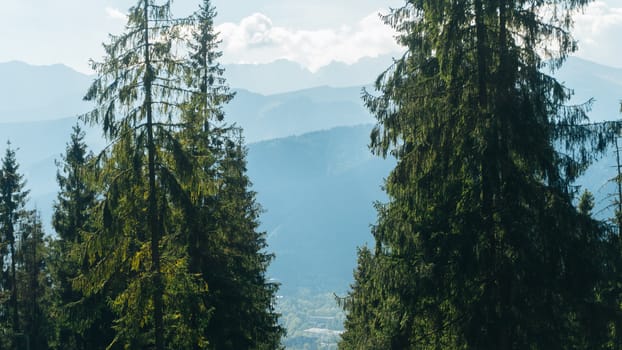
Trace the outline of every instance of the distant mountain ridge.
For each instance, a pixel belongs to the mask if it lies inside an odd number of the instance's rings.
[[[235,123],[245,129],[246,141],[252,142],[294,135],[341,126],[371,123],[373,119],[364,107],[360,98],[361,86],[349,87],[333,87],[327,86],[309,87],[313,84],[309,80],[306,89],[269,95],[265,95],[242,88],[234,89],[238,96],[225,107],[228,123]],[[93,79],[62,65],[44,66],[33,66],[19,62],[0,63],[0,123],[12,123],[42,121],[74,117],[90,110],[92,105],[81,100]],[[253,66],[256,75],[266,73],[273,65]],[[251,74],[244,80],[252,85],[254,81]],[[245,71],[251,68],[241,65]],[[342,77],[344,86],[347,79]],[[275,76],[282,77],[282,73]]]
[[[227,79],[231,86],[244,89],[266,95],[306,89],[320,86],[341,87],[363,86],[372,84],[380,73],[388,67],[393,61],[393,56],[384,55],[384,56],[363,58],[351,65],[339,62],[333,62],[321,68],[314,73],[296,63],[288,60],[279,60],[265,64],[232,64],[224,65]]]
[[[244,90],[236,90],[236,96],[232,102],[225,107],[226,119],[229,123],[235,123],[243,128],[245,137],[248,142],[254,142],[302,134],[320,130],[325,130],[340,126],[348,126],[372,123],[374,119],[364,106],[360,96],[360,87],[343,88],[319,87],[299,91],[265,96]]]
[[[392,63],[392,56],[381,56],[374,58],[365,58],[352,65],[334,62],[320,69],[316,72],[311,72],[294,62],[281,60],[266,64],[239,64],[225,65],[226,70],[225,75],[230,86],[239,92],[238,97],[244,103],[234,100],[228,108],[232,111],[232,120],[240,122],[245,119],[253,118],[253,111],[246,111],[238,105],[257,102],[254,106],[265,111],[267,104],[255,101],[263,98],[282,99],[293,91],[314,90],[309,92],[325,90],[325,95],[339,95],[343,96],[342,92],[347,91],[347,100],[351,102],[358,99],[357,104],[361,105],[360,98],[361,88],[372,84],[380,73]],[[0,123],[57,119],[74,116],[90,110],[90,105],[82,100],[93,78],[62,65],[34,66],[21,62],[13,61],[0,64]],[[597,97],[590,118],[595,121],[617,118],[618,105],[622,94],[622,69],[609,67],[577,58],[571,56],[555,75],[576,93],[573,103],[585,102],[592,97]],[[265,132],[264,135],[258,134],[258,139],[287,136],[283,134]],[[234,110],[244,111],[245,116],[236,116]],[[313,131],[305,129],[301,132]]]
[[[61,64],[47,65],[32,65],[17,61],[0,63],[0,122],[14,122],[59,119],[78,115],[90,110],[90,104],[82,100],[93,78]],[[392,59],[388,55],[375,58],[365,58],[352,65],[335,62],[323,67],[316,72],[311,72],[294,62],[281,60],[266,64],[233,64],[225,65],[228,84],[236,89],[260,95],[271,95],[320,87],[342,88],[355,86],[359,91],[362,86],[371,84],[376,77],[377,73],[389,65]]]
[[[371,241],[369,225],[375,221],[374,201],[386,199],[380,187],[395,161],[391,159],[385,160],[372,156],[367,148],[370,129],[374,119],[362,104],[360,86],[339,88],[323,86],[279,94],[264,95],[237,88],[237,97],[226,108],[226,120],[242,126],[249,146],[248,169],[260,202],[267,211],[261,216],[262,228],[268,232],[269,249],[275,252],[277,257],[270,271],[275,278],[282,282],[284,293],[303,286],[332,291],[344,291],[351,280],[357,246]],[[13,62],[0,65],[0,121],[5,121],[7,110],[14,115],[32,116],[33,110],[42,113],[42,119],[52,119],[61,112],[73,117],[85,109],[81,102],[73,105],[83,94],[91,79],[62,66],[35,67]],[[41,121],[0,122],[0,153],[9,138],[17,149],[17,158],[30,187],[32,201],[43,213],[42,217],[49,228],[52,201],[57,191],[54,160],[60,158],[76,117]],[[576,92],[573,103],[581,103],[592,97],[596,99],[591,116],[594,121],[617,118],[622,91],[622,69],[616,69],[572,58],[555,74]],[[596,194],[598,211],[607,206],[605,198],[611,190],[606,181],[613,176],[612,159],[610,155],[593,166],[580,181]],[[93,148],[100,149],[104,145],[99,128],[91,128],[86,139]]]
[[[19,122],[67,118],[85,112],[90,108],[82,99],[91,81],[91,77],[78,72],[66,66],[60,64],[45,66],[35,66],[16,61],[0,63],[0,122]]]

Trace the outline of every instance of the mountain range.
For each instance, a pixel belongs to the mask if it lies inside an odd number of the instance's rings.
[[[250,91],[258,76],[277,74],[276,80],[289,80],[287,72],[279,73],[279,65],[293,65],[287,62],[277,62],[269,67],[255,66],[236,67],[240,70],[258,70],[247,79],[242,73],[237,77],[236,98],[226,107],[227,119],[243,127],[249,144],[248,172],[265,212],[261,217],[262,227],[268,234],[269,250],[277,254],[270,270],[271,276],[281,282],[283,294],[293,293],[299,288],[344,293],[350,283],[358,246],[371,243],[370,227],[375,221],[374,202],[387,200],[380,187],[395,162],[372,156],[367,148],[370,128],[374,120],[362,104],[360,97],[362,83],[351,78],[353,87],[314,86],[312,81],[296,82],[304,90],[268,95]],[[36,67],[16,62],[0,64],[0,152],[9,138],[17,150],[17,157],[31,190],[31,203],[41,210],[48,232],[50,231],[51,204],[57,190],[54,159],[59,159],[78,115],[90,107],[80,99],[92,78],[60,65]],[[595,97],[591,118],[597,121],[614,119],[618,116],[619,100],[622,96],[622,70],[572,58],[556,73],[557,77],[575,90],[574,104]],[[613,176],[613,158],[609,155],[589,169],[581,182],[598,196],[597,209],[606,218],[607,194],[612,191],[606,181]],[[98,129],[87,127],[87,140],[92,149],[101,149],[105,144]],[[384,68],[380,63],[363,68],[370,74],[380,72]],[[266,82],[254,90],[277,89]],[[362,66],[349,68],[353,72],[363,70]],[[316,77],[318,84],[324,85],[327,81]],[[260,72],[264,68],[275,73]],[[349,81],[344,77],[343,86]]]
[[[265,64],[233,64],[225,65],[227,79],[231,86],[267,95],[307,89],[320,86],[343,87],[361,86],[373,83],[380,72],[387,68],[393,61],[392,56],[385,56],[363,58],[351,65],[339,62],[334,62],[317,70],[312,72],[296,63],[288,60],[279,60]]]
[[[81,100],[93,78],[75,71],[68,67],[59,64],[47,66],[34,66],[21,62],[13,61],[0,64],[0,122],[20,122],[42,120],[50,120],[69,117],[87,111],[90,106]]]

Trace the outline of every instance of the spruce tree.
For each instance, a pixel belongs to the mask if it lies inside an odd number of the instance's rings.
[[[80,230],[83,229],[87,221],[87,217],[95,202],[95,192],[88,183],[87,174],[88,169],[87,166],[92,159],[92,155],[88,153],[87,146],[84,140],[85,134],[78,123],[72,129],[70,140],[65,149],[65,154],[61,155],[61,161],[56,162],[58,169],[56,177],[60,190],[54,205],[54,213],[52,223],[61,241],[68,243],[81,242]]]
[[[28,350],[32,349],[43,350],[51,348],[49,343],[53,338],[54,331],[51,319],[51,291],[52,285],[47,264],[49,246],[44,239],[44,233],[39,214],[36,210],[26,212],[20,226],[20,240],[16,254],[20,267],[17,273],[20,290],[18,301],[21,317],[23,336],[22,348]]]
[[[192,156],[194,175],[187,187],[192,194],[193,204],[188,212],[187,241],[191,272],[201,274],[209,287],[209,292],[203,302],[211,310],[205,336],[212,349],[278,349],[284,331],[278,324],[278,316],[274,309],[275,296],[277,285],[266,280],[266,271],[272,256],[265,252],[266,245],[264,233],[258,232],[258,219],[260,208],[255,201],[255,194],[249,190],[250,183],[246,175],[245,151],[240,129],[228,126],[224,121],[223,106],[234,97],[225,81],[224,70],[217,61],[223,54],[217,49],[220,42],[214,28],[215,10],[209,0],[204,0],[194,16],[194,23],[189,43],[189,62],[186,70],[188,85],[191,94],[182,117],[186,127],[180,132],[181,140]]]
[[[57,309],[53,316],[57,331],[57,341],[65,349],[92,349],[104,344],[108,344],[113,340],[112,325],[113,315],[106,301],[105,290],[87,298],[72,286],[72,281],[85,267],[79,251],[83,242],[81,233],[88,230],[89,217],[96,203],[96,194],[89,177],[89,166],[93,159],[84,140],[85,135],[78,123],[73,128],[71,136],[61,160],[56,162],[58,169],[56,176],[59,190],[54,206],[52,224],[57,234],[57,238],[53,243],[49,265],[58,287]]]
[[[198,11],[194,14],[192,30],[189,39],[186,44],[189,50],[189,57],[186,64],[185,73],[190,94],[181,117],[185,126],[178,135],[191,157],[193,171],[193,175],[186,187],[188,192],[193,192],[195,200],[191,207],[198,208],[205,205],[208,197],[213,197],[219,179],[217,169],[219,160],[223,155],[223,146],[229,128],[223,123],[224,114],[223,108],[235,95],[230,92],[223,75],[224,71],[217,59],[223,55],[218,49],[219,40],[214,30],[214,20],[216,13],[210,2],[206,0],[201,3]],[[188,246],[190,258],[190,269],[195,272],[199,272],[204,264],[202,256],[208,252],[208,246],[204,240],[209,236],[200,228],[204,223],[194,222],[194,226],[188,232]],[[195,216],[199,214],[190,211],[188,215]]]
[[[165,1],[160,5],[144,0],[129,10],[127,33],[113,37],[105,47],[107,55],[102,63],[92,64],[98,75],[85,98],[96,102],[96,109],[83,117],[87,122],[101,124],[110,145],[94,159],[93,177],[99,200],[94,207],[78,250],[85,252],[78,261],[86,261],[86,269],[73,282],[87,298],[108,289],[112,307],[118,317],[115,322],[116,335],[111,345],[134,348],[146,346],[188,348],[277,348],[283,332],[273,308],[276,286],[266,281],[265,271],[271,257],[263,252],[265,244],[262,234],[256,231],[258,210],[248,189],[242,148],[235,154],[230,146],[243,147],[226,135],[232,129],[223,124],[222,106],[234,97],[225,83],[217,58],[222,54],[216,50],[218,40],[213,28],[214,10],[206,0],[192,19],[174,20],[170,14],[170,1]],[[221,297],[229,294],[240,296],[231,301]],[[243,267],[237,270],[234,260],[239,258]],[[172,49],[189,53],[186,58]],[[213,316],[227,322],[210,321]],[[190,26],[191,36],[183,35]],[[224,172],[238,175],[225,177]]]
[[[250,182],[246,174],[246,152],[240,135],[224,142],[224,156],[217,167],[222,179],[210,209],[211,213],[205,211],[204,217],[211,249],[207,253],[207,259],[201,269],[210,286],[209,304],[215,308],[208,329],[208,340],[218,349],[281,349],[281,339],[285,331],[278,323],[278,315],[274,309],[278,284],[268,281],[266,274],[268,266],[274,256],[265,252],[267,246],[264,232],[259,231],[258,218],[262,208],[255,202],[255,193],[249,190]],[[246,322],[240,323],[241,318]]]
[[[84,116],[85,121],[101,125],[105,135],[112,144],[97,157],[99,169],[95,175],[104,200],[95,208],[94,231],[85,238],[84,247],[90,265],[88,271],[74,282],[87,296],[98,291],[107,284],[118,291],[111,303],[118,316],[115,327],[116,335],[113,344],[134,348],[151,346],[158,350],[175,347],[184,348],[199,344],[202,348],[206,344],[197,331],[187,326],[188,304],[182,301],[202,295],[207,287],[188,272],[186,252],[179,244],[179,226],[175,221],[177,209],[176,204],[185,200],[180,184],[189,171],[182,165],[188,162],[173,132],[182,125],[175,120],[179,105],[177,101],[183,96],[183,82],[180,75],[181,63],[173,54],[173,47],[179,43],[179,25],[186,24],[183,20],[173,20],[170,11],[170,1],[141,0],[129,10],[126,32],[118,36],[111,36],[110,43],[105,45],[106,55],[103,62],[92,64],[98,75],[84,99],[96,102],[96,109]]]
[[[385,18],[399,33],[398,40],[408,51],[377,79],[378,97],[368,93],[363,99],[379,122],[372,132],[371,149],[380,156],[394,155],[399,162],[385,183],[390,203],[378,206],[378,222],[372,230],[376,243],[375,251],[361,250],[354,286],[344,306],[349,313],[340,349],[558,349],[573,348],[592,349],[604,347],[616,310],[600,299],[598,291],[607,275],[603,270],[603,227],[573,207],[575,193],[571,185],[593,159],[604,151],[619,126],[587,124],[586,106],[564,107],[572,93],[543,70],[557,68],[577,46],[570,35],[572,14],[590,1],[428,0],[408,2]]]
[[[8,142],[4,157],[2,159],[2,166],[0,180],[0,227],[2,235],[3,248],[4,254],[8,253],[7,258],[3,259],[9,263],[7,271],[3,271],[4,278],[3,279],[4,289],[9,293],[8,302],[8,306],[5,310],[8,317],[9,331],[9,340],[12,348],[18,348],[24,346],[23,341],[18,302],[17,259],[16,254],[17,244],[19,241],[19,227],[20,221],[25,213],[24,208],[29,191],[25,189],[25,181],[22,174],[19,173],[19,165],[16,159],[15,151]]]

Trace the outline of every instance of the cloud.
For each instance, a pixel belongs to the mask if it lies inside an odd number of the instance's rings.
[[[579,50],[576,54],[577,56],[611,66],[621,66],[622,46],[620,45],[619,36],[622,31],[622,7],[614,7],[608,4],[604,1],[595,1],[588,6],[584,12],[575,15],[575,22],[574,37],[579,41]]]
[[[128,16],[116,8],[106,7],[105,10],[108,17],[117,20],[121,20],[126,21]]]
[[[217,28],[223,41],[222,49],[224,53],[223,62],[228,63],[266,63],[281,59],[286,59],[297,62],[310,70],[314,71],[334,61],[352,64],[364,57],[375,57],[381,55],[402,52],[402,48],[396,44],[394,38],[395,32],[380,20],[377,11],[363,18],[353,26],[342,26],[338,28],[333,28],[314,30],[301,30],[282,27],[274,24],[272,19],[261,13],[256,13],[243,19],[238,23],[229,23],[220,24]]]

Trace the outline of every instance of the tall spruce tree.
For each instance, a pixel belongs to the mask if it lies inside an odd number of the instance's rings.
[[[209,0],[204,0],[195,14],[189,44],[189,60],[187,68],[188,87],[191,93],[182,117],[186,127],[180,132],[180,138],[192,156],[194,175],[187,185],[194,201],[187,215],[187,241],[191,272],[200,274],[209,285],[209,291],[203,302],[211,311],[205,335],[212,349],[278,349],[284,331],[278,324],[278,316],[273,309],[277,285],[267,281],[265,273],[272,256],[265,252],[266,243],[263,233],[258,232],[257,222],[260,209],[256,203],[254,193],[249,190],[250,183],[246,175],[245,151],[240,129],[227,126],[224,122],[223,106],[233,98],[223,75],[224,71],[217,60],[223,55],[218,49],[220,41],[214,27],[215,10]]]
[[[93,157],[88,151],[84,140],[85,134],[78,123],[72,129],[72,133],[65,149],[65,154],[61,155],[61,161],[56,162],[58,169],[56,178],[60,189],[54,204],[54,214],[51,222],[59,236],[60,240],[69,244],[81,241],[80,232],[85,226],[89,212],[95,202],[95,192],[88,183],[87,174],[88,170],[87,166]]]
[[[110,43],[105,45],[106,55],[102,63],[92,63],[97,76],[85,98],[96,103],[96,109],[83,117],[87,122],[101,124],[105,135],[112,145],[97,157],[100,168],[96,175],[103,198],[96,209],[95,232],[86,238],[84,244],[90,264],[88,272],[76,280],[76,284],[87,296],[112,283],[118,292],[111,303],[117,314],[115,343],[130,348],[151,347],[160,350],[167,348],[188,348],[197,344],[204,348],[205,342],[198,331],[187,325],[188,305],[182,301],[205,292],[206,286],[188,272],[185,250],[180,246],[175,204],[184,200],[180,184],[190,169],[184,167],[186,156],[173,133],[180,125],[175,120],[179,100],[184,94],[180,72],[181,66],[172,49],[178,44],[179,24],[185,24],[183,20],[173,20],[170,11],[170,1],[141,0],[129,10],[126,32],[119,36],[111,36]]]
[[[85,267],[79,252],[82,242],[82,231],[88,231],[89,216],[96,203],[96,193],[89,179],[89,164],[93,161],[93,157],[88,151],[84,140],[85,134],[78,123],[73,127],[71,136],[61,160],[57,162],[57,182],[60,189],[55,202],[52,223],[58,237],[53,243],[49,265],[58,289],[58,297],[56,301],[56,311],[53,315],[54,323],[57,329],[57,341],[65,349],[92,349],[111,342],[114,337],[112,330],[113,315],[106,301],[106,292],[102,291],[87,298],[72,286],[72,281]]]
[[[201,271],[210,286],[207,303],[215,308],[208,329],[207,337],[214,349],[281,349],[281,339],[285,331],[278,323],[278,315],[274,309],[277,287],[276,283],[267,280],[266,271],[273,256],[265,252],[266,248],[265,233],[258,230],[258,219],[261,209],[255,200],[255,193],[249,190],[250,182],[246,174],[246,150],[243,145],[243,140],[239,134],[224,141],[223,148],[224,154],[218,165],[218,171],[222,180],[214,197],[208,200],[206,208],[202,211],[208,247]]]
[[[8,316],[9,328],[7,340],[10,342],[9,348],[20,348],[24,346],[23,339],[23,333],[21,328],[19,307],[18,302],[17,259],[16,254],[17,244],[19,241],[18,232],[19,224],[25,213],[24,208],[29,191],[25,189],[25,181],[22,174],[19,173],[19,165],[16,159],[15,151],[8,142],[4,157],[2,159],[2,166],[0,180],[0,227],[2,235],[3,249],[8,258],[3,259],[9,263],[7,271],[3,271],[3,282],[5,290],[9,293],[7,312],[5,316]]]
[[[373,252],[361,249],[354,287],[344,305],[348,313],[341,349],[593,349],[606,347],[618,311],[615,306],[601,301],[598,294],[604,278],[602,254],[602,227],[572,206],[575,193],[571,184],[612,139],[618,125],[587,125],[586,106],[564,107],[572,93],[542,70],[559,66],[576,45],[570,34],[572,14],[590,1],[484,0],[411,0],[385,18],[399,32],[398,41],[408,49],[377,81],[378,97],[367,93],[364,101],[379,121],[372,133],[371,149],[381,156],[394,155],[399,162],[385,183],[390,203],[378,206],[378,222],[372,231],[377,244]]]

